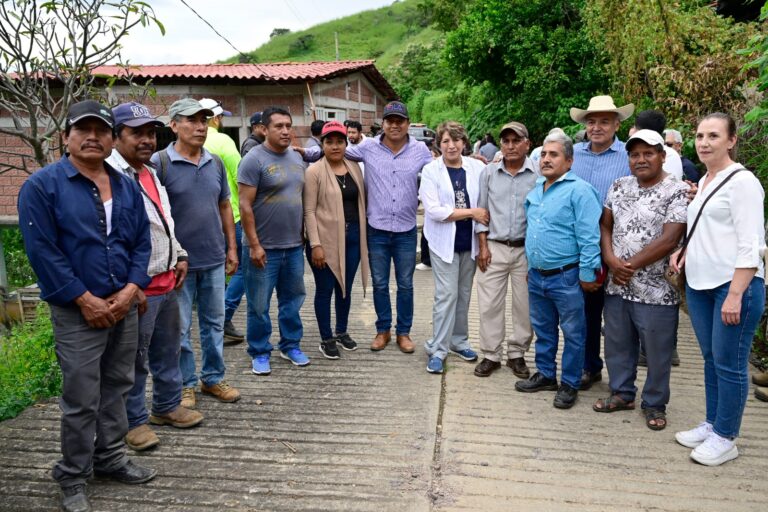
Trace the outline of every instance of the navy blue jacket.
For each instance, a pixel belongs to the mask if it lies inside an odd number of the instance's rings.
[[[104,163],[109,174],[112,191],[112,230],[107,236],[106,213],[97,186],[76,169],[65,155],[57,162],[47,166],[30,176],[20,190],[18,201],[19,221],[28,258],[38,278],[42,299],[57,306],[71,306],[74,300],[87,291],[100,298],[105,298],[118,291],[131,282],[144,289],[150,281],[147,271],[151,250],[151,244],[148,219],[140,192],[136,183]]]

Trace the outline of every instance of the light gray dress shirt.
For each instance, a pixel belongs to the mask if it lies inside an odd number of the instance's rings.
[[[503,161],[489,164],[481,172],[478,207],[489,209],[490,221],[488,226],[477,223],[475,229],[476,233],[488,232],[488,239],[502,241],[524,240],[527,226],[526,222],[525,201],[527,195],[534,187],[539,174],[536,167],[530,158],[526,158],[522,168],[513,176],[505,170]]]

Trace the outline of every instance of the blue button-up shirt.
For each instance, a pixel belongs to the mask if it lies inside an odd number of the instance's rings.
[[[544,191],[545,177],[540,177],[526,199],[527,230],[525,246],[529,269],[550,270],[578,262],[580,281],[593,282],[595,278],[595,271],[601,267],[599,222],[602,211],[602,207],[595,189],[589,184],[576,176],[571,172],[567,172]]]
[[[131,283],[143,288],[151,282],[147,272],[151,249],[148,219],[137,183],[105,164],[110,179],[112,194],[111,232],[107,234],[106,213],[97,185],[76,169],[65,155],[57,162],[47,166],[30,176],[20,190],[18,202],[19,222],[29,260],[38,278],[42,299],[57,306],[70,306],[74,300],[87,291],[100,298],[106,298]]]
[[[394,232],[406,232],[416,227],[416,216],[418,204],[418,174],[422,168],[433,160],[431,153],[424,143],[409,136],[405,145],[396,153],[383,143],[383,134],[377,137],[364,139],[359,144],[347,146],[346,155],[351,160],[364,162],[365,168],[365,181],[367,196],[367,219],[369,224],[376,229]],[[322,151],[319,147],[305,148],[305,159],[311,161],[318,159]]]
[[[593,153],[590,142],[574,144],[574,159],[570,172],[589,183],[597,190],[602,205],[604,203],[611,185],[619,178],[630,175],[630,171],[625,143],[615,137],[611,146],[601,153]]]

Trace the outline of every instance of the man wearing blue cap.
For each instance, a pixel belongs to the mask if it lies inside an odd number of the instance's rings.
[[[122,103],[112,109],[116,132],[115,147],[107,162],[139,185],[150,226],[152,249],[147,273],[153,279],[144,291],[147,298],[147,311],[139,320],[139,343],[136,355],[134,384],[126,400],[129,430],[125,437],[126,444],[137,452],[157,446],[160,441],[148,424],[169,425],[179,428],[193,427],[203,420],[202,414],[181,406],[182,379],[179,364],[180,342],[180,321],[178,300],[176,291],[182,286],[188,270],[188,256],[175,237],[173,220],[168,195],[153,170],[147,165],[156,148],[156,129],[164,125],[152,116],[147,108],[139,103]],[[145,402],[146,380],[151,369],[153,380],[152,416],[148,413]]]
[[[264,142],[266,136],[265,131],[265,127],[262,121],[262,112],[256,112],[251,117],[249,123],[251,130],[249,137],[245,140],[241,146],[240,152],[242,157],[243,157],[254,147]]]
[[[147,271],[151,249],[148,220],[137,184],[104,162],[113,147],[115,119],[109,109],[95,101],[83,101],[72,105],[68,111],[63,138],[68,151],[60,160],[34,173],[22,186],[18,200],[19,222],[30,263],[37,276],[42,298],[50,304],[57,357],[63,376],[61,401],[61,457],[51,473],[62,489],[62,510],[84,512],[92,510],[85,492],[86,481],[94,472],[132,485],[153,479],[157,471],[134,464],[125,454],[123,438],[128,429],[124,397],[132,387],[138,335],[138,310],[142,301],[141,289],[150,283]]]

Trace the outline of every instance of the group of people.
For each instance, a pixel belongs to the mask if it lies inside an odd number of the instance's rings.
[[[693,188],[664,168],[676,135],[665,141],[660,113],[640,113],[626,145],[616,135],[621,122],[633,115],[634,106],[616,107],[609,96],[597,96],[586,109],[571,109],[572,120],[584,125],[588,141],[575,144],[560,130],[552,130],[531,160],[531,141],[524,123],[507,122],[498,133],[502,154],[490,162],[464,155],[470,143],[463,125],[447,120],[436,129],[437,155],[408,135],[408,107],[394,100],[384,107],[381,135],[364,138],[360,123],[318,122],[315,144],[296,147],[290,111],[274,106],[251,116],[251,134],[240,149],[220,131],[227,112],[217,100],[184,98],[168,109],[176,142],[157,152],[156,131],[162,125],[143,104],[125,103],[110,109],[92,100],[71,105],[63,134],[67,154],[30,177],[20,191],[18,209],[28,257],[39,279],[41,297],[51,305],[57,354],[62,370],[62,456],[52,474],[61,487],[64,511],[90,510],[84,483],[93,472],[130,484],[147,482],[157,473],[128,459],[123,446],[145,450],[160,443],[149,424],[189,428],[204,420],[197,408],[196,389],[228,404],[241,396],[225,379],[224,340],[246,341],[254,375],[271,374],[272,324],[269,312],[273,294],[277,294],[280,356],[301,368],[311,363],[301,348],[305,256],[315,279],[314,310],[320,332],[319,351],[330,360],[359,347],[348,331],[352,287],[359,269],[363,288],[371,279],[377,320],[370,350],[383,351],[393,338],[403,354],[416,351],[410,332],[413,324],[418,202],[422,201],[435,285],[432,337],[424,343],[428,372],[440,374],[449,352],[467,361],[479,360],[469,340],[468,315],[472,286],[477,284],[482,358],[473,374],[488,378],[506,360],[520,392],[555,391],[554,406],[572,408],[580,391],[602,380],[601,335],[603,320],[610,395],[594,403],[593,410],[603,413],[635,409],[637,364],[643,349],[649,372],[640,398],[649,429],[665,429],[671,364],[675,351],[680,293],[664,276],[685,266],[690,316],[705,359],[706,418],[698,427],[675,435],[696,461],[714,466],[738,456],[735,445],[747,392],[747,356],[764,301],[763,190],[755,177],[731,159],[737,135],[733,120],[723,113],[706,116],[697,127],[696,150],[707,172]],[[202,367],[198,373],[190,334],[194,303],[199,323]],[[240,334],[231,321],[243,295],[247,296],[246,333]],[[565,335],[560,379],[555,364],[560,329]],[[397,288],[394,319],[388,283],[393,266]],[[148,373],[154,378],[150,413],[144,400]],[[534,374],[524,358],[536,333]],[[511,288],[510,333],[506,333],[506,295]]]

